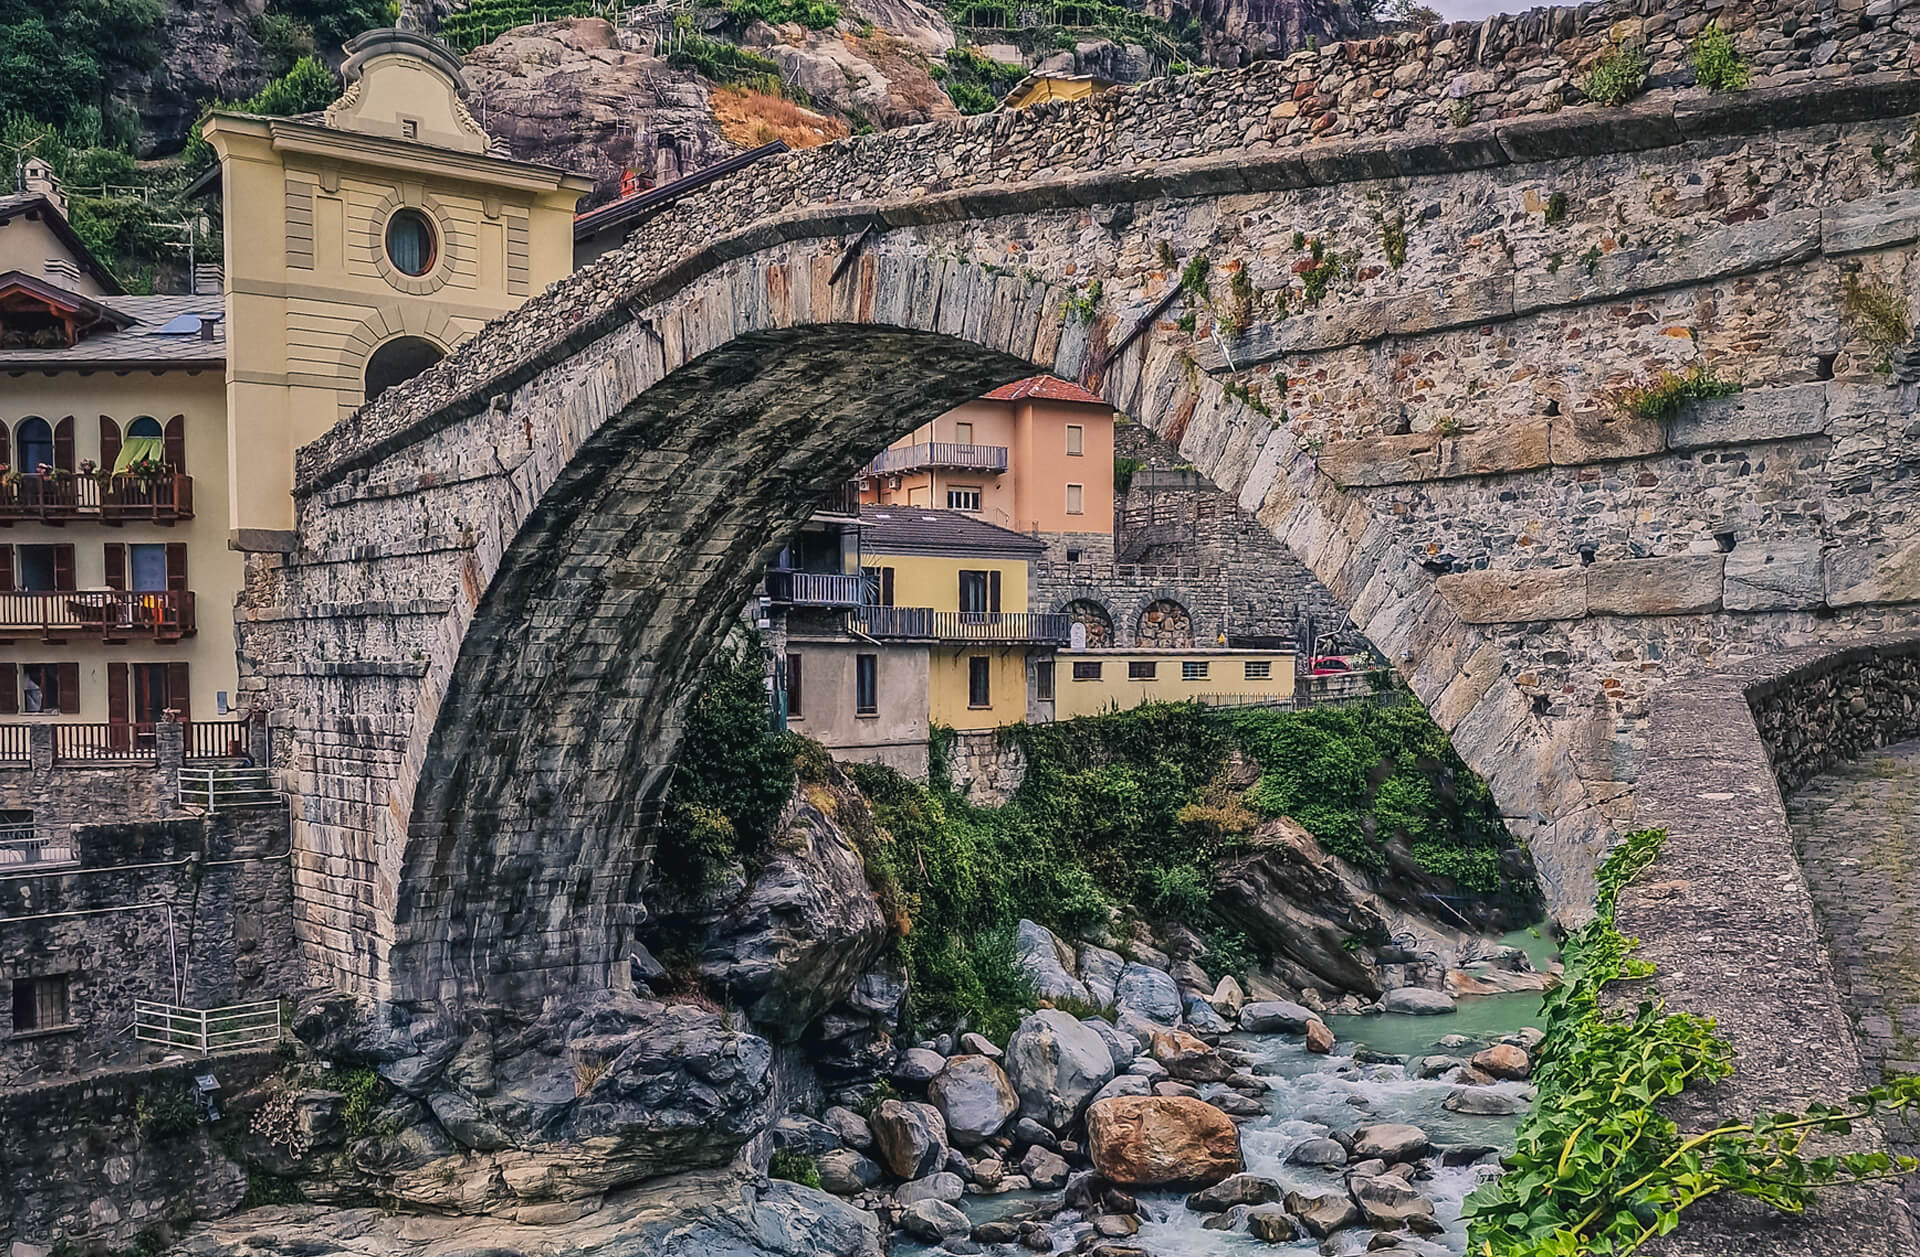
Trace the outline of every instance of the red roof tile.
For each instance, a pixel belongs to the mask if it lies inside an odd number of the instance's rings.
[[[1082,387],[1047,375],[1039,375],[1005,385],[986,394],[984,400],[1013,401],[1031,399],[1106,405],[1102,398]]]

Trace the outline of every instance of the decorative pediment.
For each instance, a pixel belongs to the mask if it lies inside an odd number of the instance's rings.
[[[348,84],[345,94],[326,110],[325,123],[329,128],[424,144],[459,152],[482,154],[488,151],[488,136],[463,103],[468,91],[459,60],[443,44],[404,29],[369,30],[346,45],[349,57],[342,68]]]

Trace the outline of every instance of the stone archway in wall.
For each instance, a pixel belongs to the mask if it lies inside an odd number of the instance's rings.
[[[1134,645],[1143,649],[1188,649],[1195,645],[1193,616],[1187,607],[1179,602],[1168,598],[1157,598],[1142,608],[1135,620]]]
[[[1068,617],[1071,624],[1079,627],[1084,631],[1086,648],[1102,648],[1116,645],[1113,620],[1106,607],[1098,601],[1087,598],[1077,598],[1066,602],[1059,610]]]

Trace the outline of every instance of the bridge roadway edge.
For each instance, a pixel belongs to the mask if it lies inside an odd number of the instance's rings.
[[[1866,1085],[1865,1068],[1797,856],[1782,797],[1831,765],[1920,733],[1920,636],[1898,636],[1838,650],[1815,649],[1753,659],[1671,684],[1654,703],[1647,764],[1638,784],[1639,824],[1669,831],[1659,859],[1621,896],[1616,921],[1658,971],[1645,983],[1622,983],[1613,994],[1618,1006],[1657,996],[1672,1011],[1711,1016],[1736,1052],[1735,1073],[1721,1084],[1682,1096],[1673,1113],[1684,1129],[1704,1129],[1714,1118],[1801,1107],[1813,1099],[1840,1103]],[[1897,1191],[1878,1186],[1831,1191],[1803,1218],[1785,1218],[1745,1201],[1707,1201],[1690,1211],[1677,1232],[1647,1249],[1671,1257],[1763,1253],[1770,1257],[1909,1256],[1920,1253],[1920,1237]],[[1852,1147],[1885,1146],[1873,1131],[1856,1133]]]

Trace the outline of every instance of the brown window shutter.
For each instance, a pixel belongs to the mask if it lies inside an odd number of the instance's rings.
[[[100,472],[111,472],[120,452],[121,444],[121,431],[117,422],[107,415],[100,415],[99,420]]]
[[[0,666],[0,715],[18,715],[19,705],[18,665],[12,662],[2,662]]]
[[[69,416],[60,420],[54,427],[54,467],[69,472],[76,470],[75,447],[75,426],[73,417]]]
[[[63,592],[77,590],[77,583],[75,560],[75,548],[73,544],[61,544],[54,547],[54,590]]]
[[[997,569],[990,572],[989,577],[989,612],[997,614],[1001,609],[1001,585],[1002,573]]]
[[[14,551],[12,545],[0,545],[0,590],[13,591],[16,587],[14,572]]]
[[[60,713],[68,715],[76,715],[81,713],[79,667],[78,662],[65,662],[57,665],[56,679]]]
[[[107,543],[104,547],[105,582],[108,588],[118,590],[125,590],[127,586],[127,553],[125,543]]]
[[[173,474],[186,474],[185,465],[185,427],[184,416],[176,415],[166,422],[164,429],[163,456]]]
[[[109,722],[117,724],[126,724],[129,719],[129,665],[122,662],[108,662],[107,667]]]
[[[166,665],[167,706],[177,712],[181,723],[190,723],[190,715],[188,664],[184,661],[170,662]]]
[[[180,542],[170,542],[166,544],[165,555],[167,590],[185,593],[189,588],[187,565],[187,544]]]

